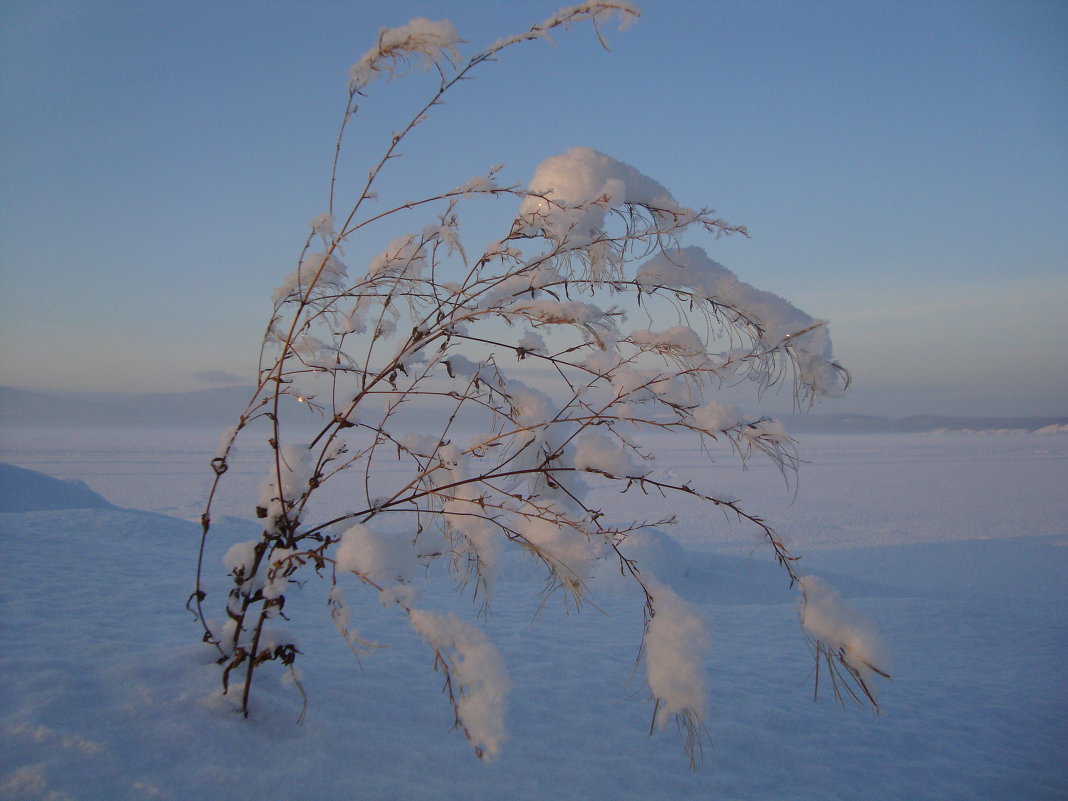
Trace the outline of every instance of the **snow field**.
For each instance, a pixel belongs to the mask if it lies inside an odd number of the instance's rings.
[[[345,586],[355,628],[368,640],[388,644],[356,660],[335,629],[325,606],[326,582],[310,582],[286,604],[303,653],[297,663],[310,701],[305,723],[297,727],[301,698],[272,665],[258,674],[253,716],[243,721],[217,693],[218,671],[183,605],[191,589],[198,526],[183,519],[197,516],[218,436],[191,432],[7,432],[0,460],[85,482],[121,508],[0,514],[0,538],[6,553],[0,583],[0,798],[96,799],[301,797],[311,799],[590,798],[1055,799],[1068,794],[1068,693],[1060,677],[1067,644],[1068,501],[1063,496],[1068,442],[1061,437],[808,437],[802,443],[803,467],[796,499],[774,471],[758,464],[741,476],[726,458],[707,475],[788,533],[807,570],[825,580],[875,623],[892,652],[894,680],[879,684],[883,715],[835,708],[828,693],[812,702],[811,660],[800,634],[796,602],[741,525],[716,526],[708,543],[709,522],[683,508],[670,540],[652,535],[636,549],[656,574],[705,617],[712,635],[705,669],[711,746],[698,773],[690,773],[672,730],[647,737],[652,710],[633,668],[641,630],[640,600],[606,572],[595,603],[575,615],[558,593],[541,606],[539,577],[517,554],[503,558],[490,616],[481,621],[470,601],[439,588],[423,590],[423,607],[482,626],[504,656],[510,679],[506,739],[495,763],[480,763],[457,731],[426,646],[401,614],[352,582]],[[221,612],[226,583],[221,558],[230,545],[256,533],[236,519],[223,524],[208,556],[209,598]],[[236,499],[255,500],[262,477],[251,452],[236,460],[235,500],[224,501],[225,514],[248,515]],[[617,515],[649,499],[612,494]],[[697,455],[673,449],[679,469]]]

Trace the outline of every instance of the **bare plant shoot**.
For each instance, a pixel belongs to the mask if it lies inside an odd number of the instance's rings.
[[[848,376],[833,358],[827,327],[774,294],[753,288],[686,240],[688,235],[746,235],[745,228],[679,202],[659,182],[610,156],[584,146],[546,157],[528,183],[509,183],[497,167],[436,194],[388,208],[376,200],[376,185],[387,180],[401,144],[417,126],[427,125],[445,95],[510,49],[575,24],[629,23],[639,12],[627,2],[587,2],[561,11],[527,32],[501,40],[466,61],[459,53],[461,39],[450,23],[419,19],[380,33],[374,46],[353,66],[331,177],[297,266],[277,289],[263,341],[256,390],[214,459],[215,482],[202,517],[201,557],[191,604],[218,659],[223,689],[247,716],[259,669],[292,669],[299,656],[284,605],[299,579],[330,582],[328,610],[344,637],[359,649],[359,624],[346,597],[369,591],[404,616],[428,647],[428,665],[440,670],[457,725],[481,758],[494,758],[502,748],[508,679],[505,664],[477,622],[480,604],[491,604],[505,549],[519,549],[542,566],[549,586],[578,608],[597,593],[592,568],[609,560],[644,594],[644,636],[634,649],[653,704],[653,729],[675,720],[692,759],[704,739],[706,632],[698,612],[628,554],[628,536],[647,528],[670,526],[678,503],[708,506],[709,538],[720,521],[753,528],[799,594],[802,630],[816,658],[817,687],[826,678],[836,696],[876,706],[874,678],[883,675],[877,637],[824,584],[803,575],[795,558],[768,524],[733,497],[719,496],[700,473],[684,477],[658,461],[650,436],[670,432],[721,458],[768,458],[787,473],[797,468],[794,444],[775,420],[716,400],[722,387],[750,386],[755,408],[764,392],[783,384],[802,408],[845,387]],[[223,607],[203,590],[204,544],[212,534],[212,504],[236,443],[243,437],[268,439],[272,454],[261,496],[249,500],[263,526],[259,539],[232,545],[224,561],[233,583]],[[367,163],[366,182],[353,188],[339,178],[349,130],[360,123],[360,107],[378,79],[402,76],[434,81],[425,103]],[[476,250],[461,236],[461,223],[486,197],[514,204],[516,216],[495,242]],[[470,621],[420,606],[419,584],[446,581],[476,598]],[[610,508],[589,499],[593,487],[646,496],[647,519],[617,519]],[[311,502],[328,485],[344,484],[351,509],[320,519]],[[386,220],[425,211],[425,225],[391,241],[375,239]],[[318,424],[310,438],[282,407],[295,398]],[[358,245],[381,254],[358,267],[345,261]]]

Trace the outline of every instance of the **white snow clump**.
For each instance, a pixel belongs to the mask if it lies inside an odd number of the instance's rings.
[[[587,471],[600,471],[616,477],[630,475],[634,467],[628,454],[618,442],[602,432],[589,432],[579,438],[573,459],[575,469]]]
[[[707,627],[694,607],[682,599],[673,591],[650,577],[646,583],[653,596],[654,615],[647,624],[643,645],[646,680],[653,697],[658,701],[654,723],[659,729],[674,715],[702,717],[707,703],[704,658],[711,647]]]
[[[379,534],[364,524],[355,524],[343,532],[335,555],[337,567],[340,571],[353,572],[365,577],[383,588],[394,583],[404,583],[410,580],[418,566],[416,553],[409,540],[400,535],[388,536]]]
[[[249,540],[232,544],[223,556],[221,561],[231,574],[241,574],[247,579],[249,571],[255,560],[255,547],[259,540]]]
[[[817,395],[838,395],[842,388],[839,373],[832,365],[833,357],[830,337],[825,323],[810,316],[779,296],[752,286],[739,280],[733,272],[713,260],[699,246],[667,250],[643,263],[636,272],[636,279],[639,284],[650,287],[660,286],[689,290],[699,297],[736,309],[750,322],[760,326],[760,340],[769,351],[789,343],[797,359],[801,379]]]
[[[372,260],[368,272],[368,277],[388,276],[418,278],[426,262],[423,244],[415,235],[406,235],[394,239],[384,251]]]
[[[869,689],[873,688],[876,673],[887,674],[889,666],[888,650],[869,619],[858,611],[846,605],[835,590],[814,576],[802,576],[798,582],[803,594],[801,610],[801,621],[804,628],[812,637],[824,644],[833,655],[841,657],[845,663],[857,671]]]
[[[555,577],[574,594],[578,594],[589,580],[593,568],[600,555],[599,543],[561,520],[553,519],[553,508],[549,509],[547,515],[543,517],[541,510],[529,504],[525,516],[516,521],[516,529],[526,545],[552,566]]]
[[[693,412],[692,417],[694,424],[701,429],[712,434],[732,428],[743,422],[744,417],[739,409],[713,400],[704,404]]]
[[[462,42],[453,24],[447,20],[433,21],[420,17],[411,20],[403,26],[380,29],[377,44],[366,52],[349,70],[349,91],[358,93],[383,72],[394,75],[399,67],[417,60],[425,71],[446,61],[452,64],[460,58],[455,46]]]
[[[296,292],[304,294],[314,281],[317,286],[331,285],[339,286],[347,274],[347,266],[331,254],[320,252],[307,254],[301,261],[297,269],[288,275],[274,293],[274,301],[277,303],[289,297]]]
[[[511,685],[503,660],[496,649],[481,630],[464,622],[454,613],[443,614],[417,609],[409,609],[408,614],[413,627],[432,648],[447,660],[451,687],[458,717],[465,733],[482,759],[491,760],[498,756],[505,739],[505,723],[506,697]]]
[[[300,497],[308,488],[312,467],[309,463],[309,451],[306,446],[288,445],[282,447],[279,453],[279,466],[271,465],[267,477],[261,486],[259,502],[258,506],[266,511],[265,516],[270,526],[275,527],[285,514],[292,514],[292,508]],[[296,523],[291,516],[290,523]]]
[[[528,188],[532,193],[521,202],[518,219],[524,231],[545,236],[552,240],[576,247],[587,245],[603,230],[607,211],[625,204],[637,204],[670,211],[684,212],[664,186],[631,166],[590,148],[577,146],[562,154],[548,158],[539,164]]]

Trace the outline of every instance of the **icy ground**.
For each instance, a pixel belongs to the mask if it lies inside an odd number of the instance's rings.
[[[671,730],[647,737],[651,709],[631,675],[641,624],[634,597],[610,579],[597,595],[598,608],[569,615],[557,596],[534,623],[539,583],[521,564],[500,580],[487,629],[505,655],[513,684],[504,754],[490,765],[478,762],[458,732],[425,648],[399,614],[350,589],[363,635],[389,645],[356,661],[333,627],[314,582],[293,610],[310,704],[304,725],[296,725],[300,697],[268,668],[261,675],[253,718],[244,721],[217,697],[217,672],[183,603],[191,590],[198,515],[218,432],[10,430],[0,435],[0,461],[87,484],[116,507],[96,504],[83,488],[16,471],[0,471],[0,510],[0,542],[0,799],[66,799],[436,799],[1062,799],[1068,797],[1068,492],[1068,436],[806,436],[799,492],[794,496],[773,470],[756,464],[743,476],[727,461],[706,471],[788,534],[807,571],[826,579],[875,621],[894,654],[894,680],[881,686],[882,715],[836,707],[828,695],[813,702],[809,655],[799,633],[795,602],[747,532],[682,508],[673,541],[651,542],[646,557],[709,619],[713,649],[708,665],[711,745],[698,772],[691,773]],[[251,452],[237,462],[233,490],[221,511],[240,518],[262,475]],[[247,522],[229,521],[208,558],[214,599],[221,605],[223,571],[218,558],[230,541],[248,538]],[[430,597],[475,619],[470,605],[443,594]],[[681,449],[673,455],[680,470],[698,457]],[[647,500],[619,495],[615,507]]]

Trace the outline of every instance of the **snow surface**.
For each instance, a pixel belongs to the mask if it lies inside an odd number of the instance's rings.
[[[678,471],[697,466],[788,535],[805,571],[823,580],[876,625],[893,658],[893,681],[879,684],[883,715],[837,709],[828,695],[812,701],[811,660],[800,633],[797,603],[768,557],[741,527],[681,507],[675,529],[644,533],[632,551],[702,619],[710,632],[704,666],[711,740],[699,772],[691,773],[671,729],[648,736],[652,709],[632,672],[641,625],[640,602],[612,570],[599,575],[597,605],[576,614],[558,595],[539,611],[540,578],[502,553],[491,614],[483,623],[472,604],[438,588],[422,593],[432,638],[457,640],[450,615],[486,631],[505,661],[511,684],[504,745],[493,763],[480,763],[458,731],[427,646],[398,609],[355,585],[346,586],[351,623],[368,647],[357,661],[329,618],[325,585],[292,594],[285,611],[294,618],[309,709],[299,726],[300,695],[267,667],[246,721],[217,692],[218,673],[184,604],[191,588],[201,502],[219,432],[7,429],[0,440],[0,461],[80,481],[122,508],[74,508],[0,513],[0,538],[5,551],[0,585],[0,795],[1,799],[340,799],[1060,799],[1068,797],[1068,690],[1062,676],[1068,645],[1068,440],[1062,436],[807,436],[800,442],[804,463],[796,495],[773,469],[756,461],[744,475],[728,457],[708,468],[697,450],[666,440]],[[234,485],[220,501],[224,519],[209,556],[212,597],[220,601],[225,589],[223,554],[259,530],[248,520],[263,474],[259,454],[248,450],[233,461]],[[34,474],[21,476],[20,497],[45,502],[56,485]],[[617,510],[648,499],[613,495]]]

